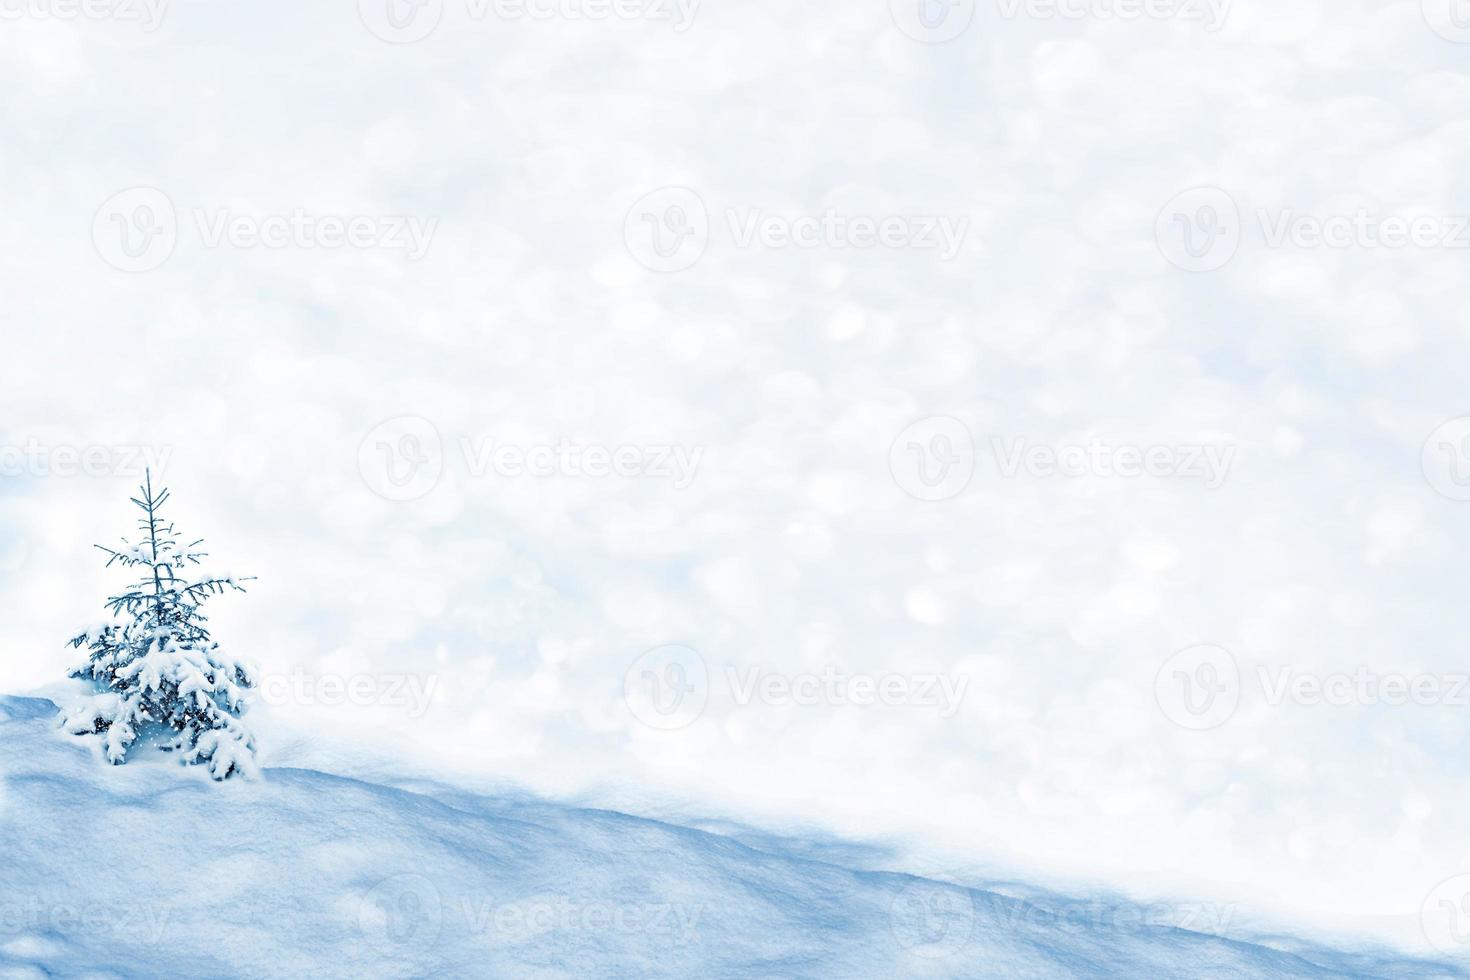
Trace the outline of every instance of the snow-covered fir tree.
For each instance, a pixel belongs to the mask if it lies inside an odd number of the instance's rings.
[[[202,540],[186,544],[159,512],[170,497],[167,488],[154,494],[150,472],[133,503],[143,512],[138,540],[117,549],[96,546],[109,556],[106,563],[140,571],[140,578],[126,591],[105,602],[113,618],[72,638],[71,646],[88,649],[88,658],[72,670],[72,676],[96,682],[99,691],[68,710],[64,722],[72,734],[100,734],[105,755],[113,764],[122,764],[132,743],[144,736],[160,736],[160,748],[181,752],[184,762],[205,764],[213,779],[255,774],[255,739],[240,717],[246,707],[246,692],[255,685],[249,668],[223,653],[210,636],[201,606],[207,599],[231,590],[243,592],[242,579],[199,571],[206,553],[198,550]]]

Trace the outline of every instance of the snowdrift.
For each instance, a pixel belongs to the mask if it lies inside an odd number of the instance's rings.
[[[57,731],[56,706],[41,699],[0,698],[0,977],[391,977],[626,978],[1069,977],[1462,977],[1449,967],[1300,947],[1287,950],[1138,921],[1136,916],[1069,916],[1013,897],[896,874],[849,869],[786,851],[752,847],[728,837],[616,813],[480,796],[437,787],[400,788],[301,769],[267,769],[260,781],[217,785],[161,753],[140,751],[124,768],[107,767],[86,743]]]

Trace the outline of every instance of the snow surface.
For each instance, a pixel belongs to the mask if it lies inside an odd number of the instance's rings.
[[[58,731],[55,704],[39,698],[0,698],[0,977],[813,977],[1465,977],[1449,967],[1305,947],[1277,948],[1179,929],[1146,926],[1124,915],[1059,916],[1054,905],[897,874],[845,868],[769,841],[755,848],[730,837],[616,813],[532,800],[480,796],[435,785],[390,786],[304,769],[267,769],[262,780],[218,785],[160,753],[139,752],[126,767],[105,767],[96,748]]]

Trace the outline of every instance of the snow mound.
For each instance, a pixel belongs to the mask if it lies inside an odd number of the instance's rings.
[[[413,791],[302,769],[267,769],[259,781],[217,784],[155,752],[119,768],[104,766],[96,751],[58,731],[55,705],[42,699],[0,699],[0,977],[629,977],[1007,977],[1463,977],[1448,967],[1302,948],[1286,950],[1119,918],[1060,918],[1019,899],[903,875],[851,869],[774,849],[757,849],[729,837],[615,813],[416,786]]]

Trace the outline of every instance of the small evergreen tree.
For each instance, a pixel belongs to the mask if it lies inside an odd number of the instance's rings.
[[[72,734],[100,734],[108,760],[122,765],[130,746],[143,734],[162,734],[161,749],[182,752],[184,762],[206,764],[212,777],[221,780],[233,774],[254,774],[255,739],[238,716],[246,709],[245,694],[255,684],[249,669],[220,651],[210,636],[201,607],[205,600],[230,590],[245,592],[240,580],[222,575],[189,576],[207,555],[198,549],[201,540],[184,546],[172,523],[166,523],[159,512],[170,496],[167,488],[154,495],[150,472],[133,503],[141,509],[140,539],[119,549],[96,546],[109,556],[107,564],[143,570],[140,579],[127,591],[106,601],[113,619],[72,638],[72,647],[88,649],[88,656],[70,675],[97,683],[99,691],[67,712],[64,724]]]

